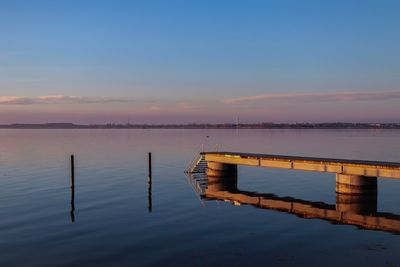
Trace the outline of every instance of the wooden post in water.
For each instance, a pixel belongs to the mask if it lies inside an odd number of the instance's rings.
[[[149,178],[151,181],[152,171],[152,154],[150,151],[148,154],[148,168]]]
[[[75,175],[74,170],[74,156],[72,153],[71,158],[71,179],[70,183],[71,182],[70,186],[72,187],[70,188],[74,187],[74,180],[75,176],[74,173]]]
[[[71,192],[70,207],[71,205],[70,214],[72,224],[74,221],[75,223],[75,218],[74,213],[75,209],[74,200],[74,183],[75,177],[74,164],[74,155],[71,155],[71,171],[70,188]]]
[[[151,152],[149,152],[148,155],[148,209],[151,214],[152,211],[152,163]]]

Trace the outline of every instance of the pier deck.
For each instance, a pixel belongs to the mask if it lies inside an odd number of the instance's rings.
[[[348,175],[363,176],[371,177],[400,178],[400,163],[376,161],[356,160],[309,157],[295,156],[288,156],[264,154],[229,152],[203,152],[202,155],[204,155],[207,162],[214,162],[226,164],[241,165],[264,167],[278,168],[309,171],[326,172]]]

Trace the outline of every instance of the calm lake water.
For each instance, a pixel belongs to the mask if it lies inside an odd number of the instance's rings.
[[[320,219],[305,219],[289,213],[246,205],[235,206],[231,202],[202,199],[197,195],[184,171],[187,164],[201,148],[201,144],[205,143],[205,150],[213,150],[387,161],[400,162],[400,131],[392,130],[89,130],[0,130],[0,266],[248,266],[255,265],[276,266],[336,266],[340,265],[375,266],[400,266],[400,235],[389,232],[362,229],[353,225],[336,224]],[[336,205],[335,174],[294,171],[240,166],[238,172],[238,188],[241,190]],[[400,215],[400,182],[393,179],[378,179],[378,211]],[[71,215],[71,201],[69,155],[75,153],[75,175],[74,210]],[[153,152],[153,180],[150,200],[148,189],[147,154]],[[149,199],[152,207],[149,213]]]

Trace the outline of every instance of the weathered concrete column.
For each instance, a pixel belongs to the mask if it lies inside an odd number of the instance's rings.
[[[354,175],[350,175],[336,174],[336,192],[341,194],[360,195],[370,195],[377,194],[377,177],[358,176]]]
[[[208,166],[207,175],[210,176],[222,176],[231,175],[233,174],[237,176],[237,165],[232,164],[228,164],[216,162],[208,162]]]
[[[351,213],[367,215],[376,214],[377,210],[377,194],[359,195],[344,194],[336,193],[336,210],[342,212],[347,212]]]
[[[228,191],[232,192],[237,191],[237,165],[226,164],[214,162],[208,162],[208,169],[207,174],[208,182],[208,186],[207,191]]]

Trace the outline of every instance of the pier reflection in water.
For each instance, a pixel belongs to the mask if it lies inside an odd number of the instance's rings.
[[[238,182],[237,171],[234,170],[228,173],[220,174],[213,172],[207,174],[199,174],[191,176],[193,186],[202,199],[228,201],[237,206],[244,204],[253,206],[258,208],[274,210],[288,213],[296,215],[302,218],[315,218],[329,221],[336,224],[343,224],[354,225],[362,229],[379,230],[400,234],[400,215],[396,214],[380,212],[377,211],[377,194],[357,195],[349,195],[336,193],[336,205],[319,202],[311,201],[290,197],[280,197],[272,193],[263,193],[244,191],[238,189]]]

